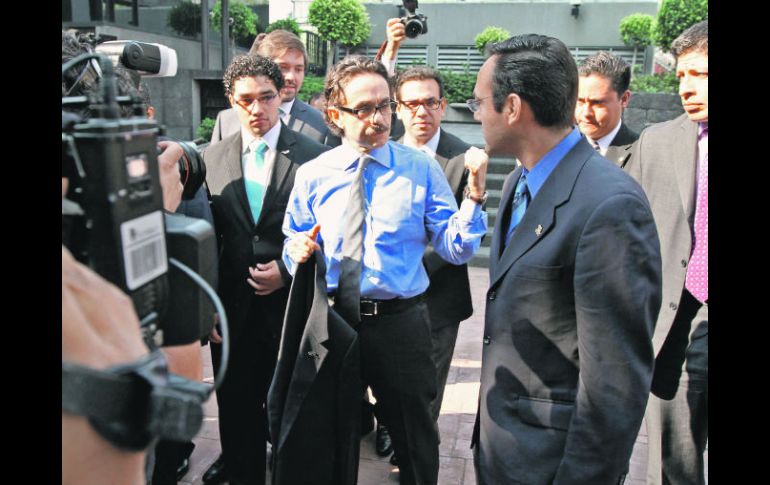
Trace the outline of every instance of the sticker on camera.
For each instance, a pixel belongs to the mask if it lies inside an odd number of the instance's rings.
[[[129,290],[134,290],[155,278],[167,272],[168,267],[162,211],[154,212],[131,220],[121,224],[121,236],[123,245],[126,280]]]

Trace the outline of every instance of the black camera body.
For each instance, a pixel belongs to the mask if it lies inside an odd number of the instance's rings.
[[[131,297],[147,342],[157,345],[180,345],[194,342],[210,332],[214,319],[214,308],[200,288],[177,268],[169,265],[169,256],[186,265],[214,287],[218,278],[216,239],[210,223],[201,220],[164,212],[158,164],[158,137],[160,129],[156,122],[140,116],[122,118],[118,117],[118,104],[136,103],[134,99],[107,93],[113,86],[100,96],[61,99],[63,107],[87,104],[92,117],[82,122],[77,115],[62,111],[62,175],[70,180],[66,214],[63,200],[62,242],[80,262],[88,265]],[[186,195],[196,193],[205,177],[205,166],[192,145],[184,144],[185,155],[180,162]]]
[[[418,4],[418,0],[403,0],[404,7],[409,13],[405,16],[399,19],[405,26],[405,35],[409,38],[415,38],[420,35],[428,33],[427,16],[421,14],[417,14],[416,11]]]

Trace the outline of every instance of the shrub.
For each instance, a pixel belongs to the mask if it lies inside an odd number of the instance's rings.
[[[201,32],[201,9],[199,4],[195,4],[188,0],[182,0],[174,5],[169,12],[166,20],[167,26],[180,35],[192,37]]]
[[[230,30],[233,39],[240,45],[250,47],[254,37],[257,33],[257,27],[258,17],[256,13],[243,3],[236,1],[231,1],[228,7],[228,15],[235,20]],[[212,11],[211,25],[213,29],[219,32],[221,28],[222,2],[218,1]]]
[[[444,85],[445,97],[449,103],[465,103],[468,99],[473,98],[473,90],[476,80],[476,74],[468,72],[460,73],[449,71],[439,71]]]
[[[206,116],[201,122],[196,131],[196,137],[208,141],[210,140],[212,135],[215,124],[215,120]]]
[[[303,84],[301,89],[297,95],[302,101],[307,102],[309,101],[309,99],[314,93],[323,91],[324,82],[325,78],[322,76],[306,76],[304,79]]]
[[[359,45],[367,39],[371,31],[368,15],[365,9],[359,0],[314,0],[311,4],[308,11],[308,22],[317,29],[319,34],[323,39],[349,46]]]
[[[624,44],[632,47],[643,48],[652,44],[653,38],[654,18],[647,14],[636,13],[627,16],[622,19],[619,25],[619,31]]]
[[[266,28],[265,32],[268,33],[272,32],[274,30],[285,30],[293,33],[299,37],[301,34],[301,30],[299,25],[295,19],[291,18],[284,18],[271,23]]]
[[[693,25],[708,18],[708,0],[663,0],[658,15],[654,35],[656,45],[666,51],[670,50],[671,44],[684,30]]]
[[[678,94],[679,82],[674,71],[667,73],[657,74],[636,76],[632,79],[629,89],[633,92],[662,93]]]
[[[475,45],[479,52],[483,55],[485,54],[484,50],[487,43],[493,42],[492,43],[508,39],[512,35],[508,31],[500,27],[488,26],[480,33],[475,38]]]

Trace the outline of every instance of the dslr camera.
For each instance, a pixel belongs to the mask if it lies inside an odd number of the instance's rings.
[[[143,75],[172,76],[176,74],[176,52],[164,46],[132,41],[117,41],[97,45],[94,52],[76,57],[62,66],[62,75],[66,71],[79,72],[76,82],[89,76],[98,83],[98,89],[85,96],[62,96],[62,176],[70,179],[69,193],[62,205],[62,242],[79,261],[88,265],[131,297],[146,341],[158,346],[189,344],[208,334],[213,326],[214,308],[202,289],[176,266],[169,264],[169,258],[182,263],[210,285],[216,287],[217,271],[216,239],[211,225],[207,221],[164,212],[157,158],[159,154],[158,142],[162,129],[154,120],[146,119],[139,97],[118,96],[113,65],[118,63]],[[184,186],[183,199],[193,198],[205,179],[205,164],[193,143],[179,142],[185,153],[179,161],[180,176]],[[134,116],[120,117],[121,106],[130,106]],[[87,119],[68,111],[85,109],[90,114]]]
[[[415,13],[418,6],[418,0],[403,0],[403,5],[409,14],[399,19],[405,26],[405,35],[409,38],[415,38],[422,34],[428,33],[427,16]]]

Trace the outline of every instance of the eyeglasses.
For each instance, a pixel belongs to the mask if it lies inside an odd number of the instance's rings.
[[[397,103],[390,98],[381,104],[376,106],[368,105],[358,108],[349,108],[341,106],[336,106],[336,108],[344,112],[352,114],[361,120],[365,120],[373,117],[376,112],[379,111],[385,116],[394,110]]]
[[[492,96],[486,96],[488,97],[478,99],[474,98],[470,99],[467,100],[466,103],[470,110],[474,113],[479,111],[481,101],[482,101]]]
[[[418,100],[408,101],[400,101],[400,104],[408,109],[412,112],[418,111],[419,107],[422,106],[429,110],[438,110],[442,104],[443,98],[436,99],[432,98],[425,101]]]
[[[247,111],[251,111],[253,107],[256,103],[263,104],[261,105],[267,104],[277,97],[279,93],[275,92],[273,93],[260,96],[255,99],[246,98],[240,99],[235,99],[235,103]]]

